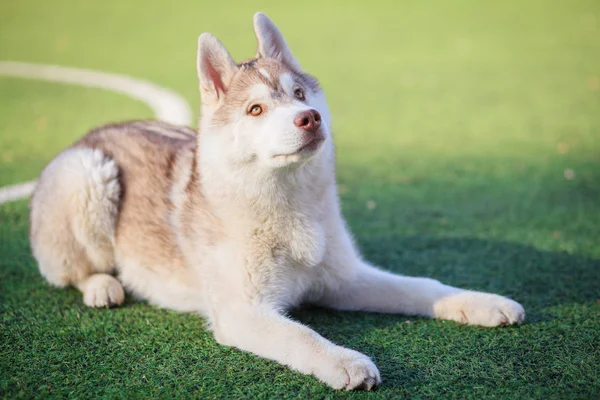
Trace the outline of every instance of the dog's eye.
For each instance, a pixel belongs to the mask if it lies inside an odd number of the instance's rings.
[[[294,94],[296,98],[302,101],[305,100],[305,95],[303,89],[299,88],[298,88],[294,90]]]
[[[250,109],[248,113],[253,116],[258,116],[262,114],[263,112],[263,108],[259,105],[253,105]]]

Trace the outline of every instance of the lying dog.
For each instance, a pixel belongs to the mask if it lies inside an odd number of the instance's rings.
[[[31,203],[31,245],[41,272],[50,283],[60,286],[73,285],[82,291],[85,304],[94,308],[122,304],[125,289],[155,305],[184,312],[198,312],[207,318],[217,341],[277,361],[303,373],[312,374],[335,389],[371,389],[381,382],[379,371],[367,355],[335,345],[307,327],[283,315],[286,309],[306,303],[343,310],[358,310],[428,316],[476,325],[497,326],[523,322],[524,310],[518,303],[497,295],[458,289],[431,279],[399,276],[375,268],[361,258],[341,215],[335,180],[331,118],[325,97],[316,79],[303,71],[275,24],[260,12],[253,17],[258,46],[256,58],[237,64],[218,40],[206,32],[199,37],[197,65],[202,103],[199,131],[158,122],[136,122],[108,125],[94,130],[59,155],[44,169]]]

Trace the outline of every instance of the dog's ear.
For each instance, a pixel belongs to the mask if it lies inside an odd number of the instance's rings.
[[[255,33],[258,43],[257,58],[273,58],[282,62],[292,69],[297,71],[301,71],[301,67],[297,60],[293,55],[288,45],[280,31],[275,25],[265,14],[259,12],[254,15],[253,24]]]
[[[197,65],[197,70],[200,83],[201,100],[205,104],[213,105],[219,102],[227,90],[232,78],[238,68],[235,62],[221,42],[215,37],[208,33],[203,33],[198,40]]]

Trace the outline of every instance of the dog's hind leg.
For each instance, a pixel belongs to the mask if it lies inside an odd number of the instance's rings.
[[[118,178],[119,171],[114,161],[107,157],[101,151],[87,148],[75,148],[67,150],[54,159],[43,172],[31,201],[30,232],[31,246],[41,272],[50,283],[59,286],[73,285],[83,292],[85,304],[92,307],[101,307],[121,304],[124,299],[123,287],[111,274],[114,270],[114,232],[121,189]]]

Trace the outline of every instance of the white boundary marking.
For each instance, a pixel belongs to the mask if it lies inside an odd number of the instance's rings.
[[[51,65],[36,64],[8,61],[0,61],[0,76],[35,79],[70,84],[107,90],[123,94],[129,97],[143,102],[151,108],[157,119],[180,125],[189,125],[192,121],[192,112],[186,100],[173,91],[145,81],[122,75],[113,74],[97,71]],[[27,182],[0,188],[0,204],[11,201],[22,199],[31,195],[35,187],[36,181]]]

